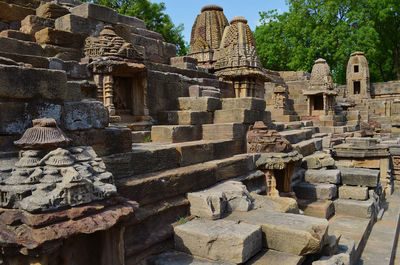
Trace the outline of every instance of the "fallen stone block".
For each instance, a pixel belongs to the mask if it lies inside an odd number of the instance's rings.
[[[279,213],[260,209],[247,212],[235,212],[226,217],[226,219],[231,220],[238,221],[242,223],[246,223],[258,225],[262,227],[263,235],[263,241],[264,247],[283,252],[301,256],[320,252],[325,240],[327,234],[328,220],[303,215],[287,213]]]
[[[338,189],[339,198],[342,199],[365,200],[367,200],[369,196],[368,193],[368,187],[353,186],[349,186],[345,185],[344,186],[340,186]]]
[[[340,214],[347,215],[364,218],[370,218],[374,215],[375,211],[375,207],[373,202],[372,200],[366,201],[360,201],[341,199],[339,199],[334,201],[335,211],[336,214]]]
[[[198,192],[188,193],[187,197],[190,203],[190,211],[191,215],[199,216],[199,217],[211,219],[220,219],[225,212],[242,211],[248,211],[252,209],[253,205],[253,199],[247,190],[245,185],[240,182],[234,181],[226,181],[209,188]]]
[[[51,2],[50,3],[46,3],[39,6],[36,10],[36,15],[39,17],[51,19],[55,19],[63,16],[69,13],[68,9],[66,8]]]
[[[54,20],[52,19],[42,18],[35,15],[30,15],[26,17],[21,21],[21,26],[20,31],[27,34],[34,36],[35,33],[45,28],[50,27],[50,28],[54,27]]]
[[[201,140],[201,129],[199,127],[191,125],[161,125],[159,126],[152,126],[151,134],[151,138],[153,142],[168,142],[173,143],[190,141]]]
[[[67,80],[65,72],[62,71],[21,67],[13,66],[0,65],[0,98],[17,99],[26,99],[41,98],[45,100],[64,100]]]
[[[286,197],[280,197],[270,196],[260,195],[253,193],[251,193],[251,195],[254,200],[253,205],[254,203],[254,209],[259,209],[261,208],[265,210],[278,212],[285,213],[291,213],[298,214],[299,212],[299,208],[297,203],[295,199]]]
[[[264,99],[262,99],[251,97],[248,97],[244,98],[226,98],[222,99],[222,110],[241,109],[254,110],[261,111],[265,111],[266,104]]]
[[[282,252],[269,249],[266,250],[261,252],[249,261],[246,265],[301,265],[305,259],[305,257]]]
[[[296,194],[297,198],[307,199],[311,199],[330,200],[335,199],[337,196],[337,189],[336,185],[332,184],[319,184],[303,183],[299,183],[294,186],[293,189]]]
[[[178,106],[179,110],[203,111],[214,111],[220,109],[221,109],[221,101],[219,98],[207,97],[179,97],[178,100]]]
[[[70,13],[74,15],[86,18],[90,18],[95,20],[104,21],[104,22],[114,24],[118,22],[118,13],[112,9],[107,7],[89,3],[84,3],[80,5],[75,7],[70,10]]]
[[[342,184],[355,185],[371,187],[377,187],[379,176],[380,175],[379,170],[375,170],[362,168],[340,168],[342,180]]]
[[[81,101],[79,102],[68,102],[64,103],[62,122],[63,126],[66,130],[72,131],[79,130],[86,130],[94,128],[97,129],[105,128],[109,122],[109,114],[107,109],[101,102],[95,101]]]
[[[19,21],[23,20],[26,16],[35,14],[35,9],[22,6],[14,4],[10,4],[1,1],[0,4],[0,21],[5,22],[10,22]]]
[[[212,140],[229,139],[233,139],[244,140],[244,139],[246,132],[245,126],[241,123],[221,123],[219,124],[206,124],[202,125],[203,137],[204,140]]]
[[[305,172],[305,182],[312,183],[324,183],[339,184],[341,181],[341,174],[340,170],[333,170],[335,169],[329,170],[312,170],[310,169]]]
[[[174,227],[175,235],[175,247],[178,251],[182,251],[197,256],[217,261],[231,262],[236,264],[245,262],[261,250],[262,243],[261,236],[261,230],[258,225],[254,225],[224,220],[209,221],[209,220],[196,219],[185,224]]]
[[[45,28],[35,33],[35,37],[36,41],[37,42],[41,44],[49,44],[63,46],[63,47],[79,49],[83,47],[84,39],[86,38],[80,34],[70,32],[66,31],[57,30],[50,28]]]
[[[299,199],[297,200],[298,206],[302,211],[303,211],[305,215],[320,218],[328,219],[332,216],[334,215],[335,211],[333,202],[329,200],[309,200]]]

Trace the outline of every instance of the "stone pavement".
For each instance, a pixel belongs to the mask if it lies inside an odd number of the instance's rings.
[[[387,198],[387,208],[382,219],[375,224],[370,235],[364,250],[359,261],[358,261],[357,265],[375,265],[380,264],[384,265],[389,264],[400,264],[400,251],[398,247],[395,261],[391,263],[392,249],[394,245],[396,235],[396,231],[398,224],[398,219],[400,211],[400,192],[397,191],[392,195]]]

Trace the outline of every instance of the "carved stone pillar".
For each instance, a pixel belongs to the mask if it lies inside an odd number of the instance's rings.
[[[103,79],[103,83],[104,91],[103,89],[104,95],[104,105],[108,108],[110,117],[111,116],[114,116],[116,112],[115,113],[115,108],[113,102],[113,93],[114,79],[112,75],[105,75]]]
[[[94,74],[93,78],[97,88],[97,100],[103,103],[104,105],[103,90],[103,75],[98,74]]]

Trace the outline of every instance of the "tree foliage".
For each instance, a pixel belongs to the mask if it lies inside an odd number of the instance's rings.
[[[183,24],[175,26],[170,17],[170,16],[165,13],[165,3],[152,3],[147,0],[83,0],[85,1],[94,3],[112,8],[121,14],[139,18],[145,21],[147,29],[160,33],[164,38],[166,42],[172,43],[177,45],[177,50],[179,55],[186,55],[188,50],[188,45],[186,44],[182,33],[184,29]]]
[[[340,84],[345,84],[347,62],[351,53],[355,51],[363,51],[369,63],[372,82],[400,79],[399,59],[400,35],[400,0],[287,0],[289,11],[279,15],[276,10],[265,12],[260,12],[261,20],[261,25],[256,28],[255,37],[260,58],[266,68],[276,70],[301,70],[310,72],[315,60],[319,58],[326,59],[331,68],[334,79]]]

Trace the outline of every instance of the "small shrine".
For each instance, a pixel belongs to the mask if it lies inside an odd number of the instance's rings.
[[[256,163],[257,168],[261,170],[265,173],[266,185],[266,194],[269,196],[279,196],[290,197],[294,196],[291,187],[292,177],[295,167],[301,163],[302,156],[297,151],[293,151],[293,148],[289,141],[283,137],[275,130],[268,130],[268,127],[261,121],[257,121],[250,129],[247,135],[247,153],[260,153]]]

